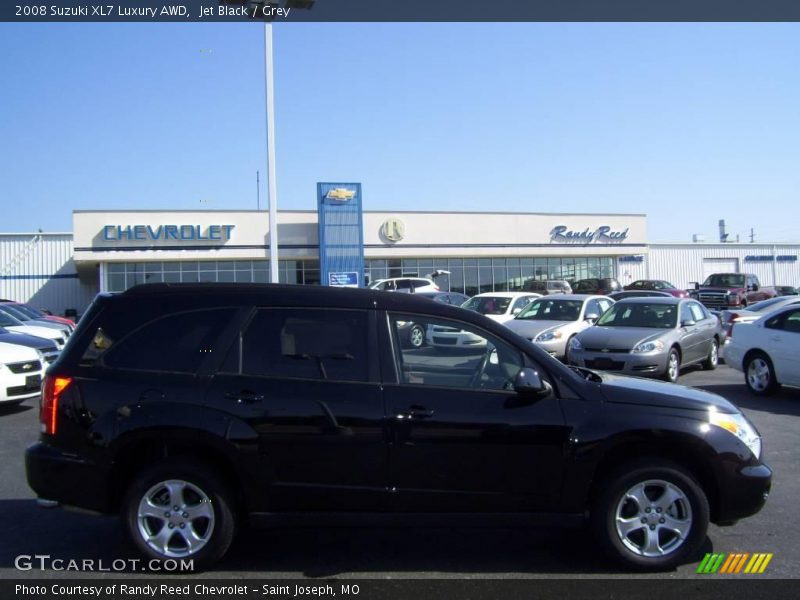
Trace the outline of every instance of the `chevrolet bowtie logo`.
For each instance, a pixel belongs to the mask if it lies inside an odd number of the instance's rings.
[[[338,201],[345,202],[351,199],[355,196],[355,191],[344,188],[336,188],[329,190],[325,196],[326,199]]]
[[[30,370],[34,367],[33,366],[31,363],[27,363],[22,366],[23,371],[24,370]]]
[[[610,352],[611,351],[607,348],[603,348],[602,350],[601,348],[601,352],[606,353]]]

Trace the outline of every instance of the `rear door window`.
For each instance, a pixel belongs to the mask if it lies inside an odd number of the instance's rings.
[[[236,372],[240,366],[242,374],[271,377],[348,381],[368,381],[368,315],[365,311],[306,309],[260,309],[256,314],[225,361],[224,370]]]
[[[102,356],[102,364],[106,367],[120,369],[171,372],[194,373],[211,353],[219,350],[214,345],[236,311],[232,309],[216,309],[176,313],[150,322],[118,341],[112,339],[102,329],[98,329],[89,347]]]

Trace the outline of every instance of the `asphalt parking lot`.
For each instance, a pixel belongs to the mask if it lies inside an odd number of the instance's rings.
[[[563,578],[632,577],[600,556],[583,531],[524,529],[373,529],[286,529],[244,531],[216,571],[184,577],[332,578]],[[697,560],[672,572],[642,575],[637,577],[693,578],[703,552],[771,552],[775,555],[763,577],[796,578],[800,572],[800,520],[795,518],[800,494],[800,450],[797,443],[800,426],[800,390],[784,389],[776,396],[765,400],[751,395],[744,385],[741,374],[723,365],[713,373],[695,369],[682,376],[681,383],[719,393],[741,407],[763,434],[765,458],[774,470],[773,492],[763,512],[728,529],[711,525],[708,538]],[[117,520],[39,508],[25,482],[22,458],[25,447],[36,439],[38,430],[37,412],[38,400],[29,400],[19,407],[0,408],[0,524],[0,579],[19,578],[66,577],[101,578],[117,574],[14,569],[18,555],[46,555],[62,559],[102,559],[105,563],[137,556],[124,540]]]

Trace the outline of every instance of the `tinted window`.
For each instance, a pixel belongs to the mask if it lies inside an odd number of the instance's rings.
[[[196,311],[175,314],[153,321],[137,330],[111,347],[114,341],[103,337],[102,330],[98,330],[92,344],[99,351],[109,348],[104,357],[103,364],[108,367],[123,369],[194,373],[206,357],[217,349],[214,344],[235,311],[231,308],[218,310]]]
[[[392,315],[390,322],[397,343],[398,353],[397,359],[400,384],[466,389],[503,390],[513,390],[513,382],[522,366],[522,356],[514,347],[478,328],[462,322],[428,318],[420,316]],[[403,348],[399,342],[403,324],[412,320],[426,330],[427,343],[436,349],[435,359],[431,361],[431,355],[427,348]]]
[[[511,302],[511,298],[507,297],[491,296],[472,297],[463,307],[478,312],[485,315],[501,315],[505,314]]]
[[[792,333],[800,333],[800,309],[780,314],[768,319],[765,324],[766,328],[783,330]]]
[[[241,339],[242,373],[252,375],[326,380],[363,381],[368,380],[367,337],[367,314],[359,311],[332,310],[263,309],[258,312],[247,328]]]
[[[516,310],[520,310],[529,304],[534,298],[528,297],[521,297],[516,300],[512,308],[512,311]]]

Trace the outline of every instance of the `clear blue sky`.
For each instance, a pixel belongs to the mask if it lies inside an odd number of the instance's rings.
[[[362,181],[366,209],[478,210],[647,213],[651,241],[689,241],[692,232],[716,239],[718,218],[727,218],[729,232],[744,240],[753,226],[757,241],[799,241],[797,213],[800,202],[800,24],[284,24],[275,26],[278,202],[283,209],[314,209],[317,181]],[[70,231],[72,209],[240,209],[256,207],[255,172],[262,171],[262,207],[265,200],[265,136],[262,27],[257,24],[150,24],[0,25],[0,231]]]

